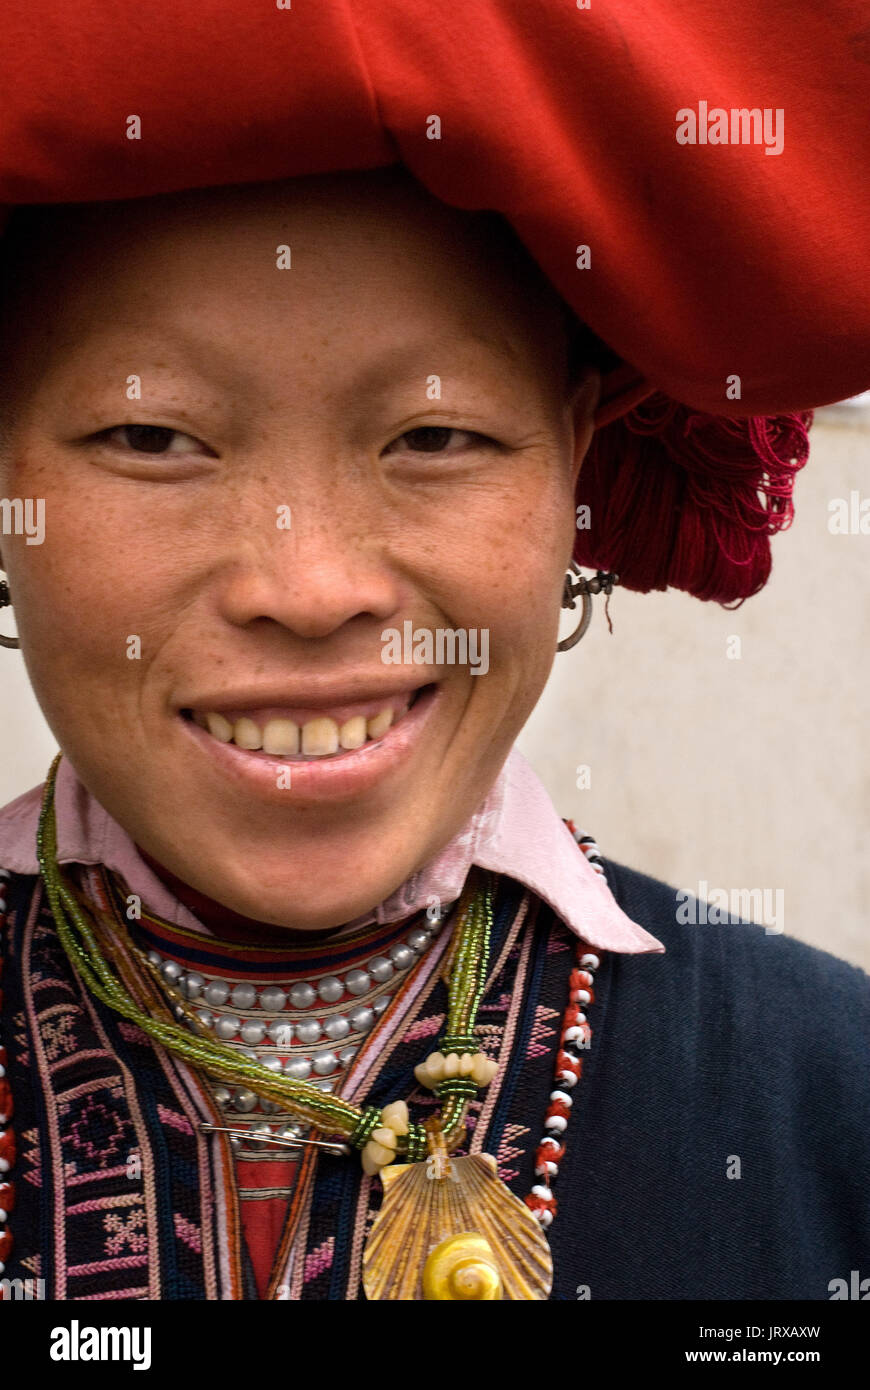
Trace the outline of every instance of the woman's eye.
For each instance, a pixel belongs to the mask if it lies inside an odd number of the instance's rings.
[[[168,427],[150,425],[128,424],[104,431],[101,436],[104,442],[139,453],[152,455],[185,454],[195,451],[201,451],[204,447],[193,437]]]
[[[472,441],[473,443],[494,446],[495,441],[486,436],[473,431],[462,430],[445,426],[421,426],[405,432],[387,448],[394,450],[404,442],[406,443],[406,452],[417,452],[433,454],[445,451],[452,436],[460,438],[462,442]]]

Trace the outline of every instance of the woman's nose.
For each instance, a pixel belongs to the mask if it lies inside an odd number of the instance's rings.
[[[259,523],[237,546],[222,574],[220,604],[225,619],[239,627],[261,620],[270,620],[304,638],[326,637],[354,619],[367,618],[383,624],[401,609],[403,581],[373,518],[363,518],[347,499],[341,504],[310,506],[289,503],[278,506],[271,525]]]

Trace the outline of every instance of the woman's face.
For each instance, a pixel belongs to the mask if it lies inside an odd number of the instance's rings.
[[[2,458],[4,496],[45,499],[45,543],[5,536],[3,550],[24,656],[37,698],[60,745],[91,792],[149,854],[187,883],[243,915],[297,929],[333,927],[370,910],[438,852],[479,806],[539,696],[554,657],[563,576],[573,543],[575,478],[590,437],[596,380],[567,398],[564,333],[554,303],[515,280],[473,224],[400,177],[348,174],[272,186],[156,199],[60,215],[16,317]]]

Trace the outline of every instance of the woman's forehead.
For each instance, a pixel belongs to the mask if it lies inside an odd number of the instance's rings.
[[[381,259],[385,267],[400,267],[413,255],[422,274],[430,266],[434,276],[479,279],[482,266],[494,277],[504,275],[502,290],[525,288],[524,276],[545,296],[558,297],[505,221],[497,214],[456,209],[438,200],[399,166],[387,169],[314,176],[256,185],[194,190],[139,199],[18,210],[1,245],[4,278],[30,260],[42,284],[63,283],[65,268],[74,264],[77,272],[88,266],[127,263],[132,273],[138,268],[130,257],[173,260],[182,268],[186,257],[193,257],[203,269],[220,256],[246,257],[251,246],[262,261],[262,237],[276,254],[281,235],[294,238],[305,257],[282,267],[300,273],[332,254],[369,267]]]
[[[277,184],[190,192],[119,203],[68,206],[21,213],[5,242],[6,328],[12,349],[27,320],[37,334],[42,321],[49,350],[83,348],[87,337],[119,341],[125,334],[164,341],[174,336],[182,352],[232,324],[237,349],[259,332],[306,342],[321,332],[364,337],[366,354],[396,352],[429,335],[434,350],[455,359],[485,350],[516,368],[526,354],[564,354],[564,306],[507,227],[488,214],[469,214],[443,205],[405,173],[380,170],[284,181]],[[59,316],[75,334],[57,332]]]

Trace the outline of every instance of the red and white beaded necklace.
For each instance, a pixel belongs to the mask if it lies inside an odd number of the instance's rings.
[[[544,1120],[544,1133],[535,1152],[535,1174],[543,1180],[534,1186],[525,1200],[545,1230],[550,1226],[557,1213],[557,1203],[552,1187],[567,1149],[564,1138],[573,1102],[570,1093],[580,1079],[583,1064],[582,1051],[588,1051],[592,1035],[585,1010],[594,1000],[593,987],[594,973],[600,966],[599,956],[585,951],[583,941],[577,941],[575,948],[575,964],[569,976],[569,1002],[562,1020],[559,1045],[555,1061],[555,1089],[551,1092]],[[592,837],[567,820],[566,824],[593,869],[607,882],[599,846]]]

